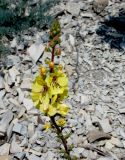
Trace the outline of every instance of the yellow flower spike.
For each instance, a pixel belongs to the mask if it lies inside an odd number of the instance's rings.
[[[57,125],[61,127],[65,126],[66,122],[67,121],[63,118],[61,118],[56,121]]]
[[[48,122],[43,125],[45,126],[43,126],[46,131],[47,131],[51,128],[51,124]]]
[[[57,113],[61,115],[62,116],[66,116],[67,115],[69,111],[69,107],[67,105],[63,104],[58,104],[57,107]]]

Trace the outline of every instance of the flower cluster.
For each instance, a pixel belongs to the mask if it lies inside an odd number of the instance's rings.
[[[57,69],[56,66],[52,73],[47,70],[47,68],[44,74],[42,74],[38,75],[33,83],[32,88],[32,94],[31,92],[32,99],[36,107],[43,113],[47,116],[51,117],[52,116],[58,115],[62,116],[66,116],[68,112],[68,106],[67,106],[61,102],[67,97],[68,93],[68,80],[66,74],[62,72],[64,71]],[[40,70],[40,74],[42,69],[43,70],[44,70],[43,66]]]
[[[60,46],[59,45],[61,41],[60,38],[61,34],[61,30],[60,25],[58,21],[55,21],[52,25],[51,30],[50,28],[49,38],[50,40],[47,47],[46,46],[45,51],[51,52],[52,55],[50,60],[46,63],[50,65],[47,67],[42,66],[41,65],[39,74],[35,79],[32,86],[32,91],[31,96],[34,103],[37,109],[38,109],[45,115],[51,117],[59,116],[60,117],[56,122],[57,125],[60,126],[64,126],[66,122],[62,117],[65,117],[67,114],[69,110],[68,106],[64,104],[63,105],[63,101],[68,95],[68,80],[67,76],[64,72],[61,65],[55,65],[54,62],[54,56],[59,55],[57,56],[61,55],[61,49],[56,45]],[[46,123],[45,126],[46,129],[50,128],[50,124]]]

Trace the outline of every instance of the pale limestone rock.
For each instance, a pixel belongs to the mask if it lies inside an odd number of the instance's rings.
[[[45,48],[43,44],[39,44],[35,43],[36,44],[32,44],[28,49],[27,52],[33,60],[35,62],[37,62],[40,57],[44,51]]]
[[[1,146],[0,147],[0,154],[1,156],[5,155],[9,155],[10,144],[8,143],[6,143]]]

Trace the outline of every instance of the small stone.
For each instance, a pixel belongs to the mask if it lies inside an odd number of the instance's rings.
[[[25,156],[25,153],[23,152],[19,153],[17,153],[13,156],[16,158],[20,160],[23,160]]]
[[[35,132],[35,128],[33,123],[30,123],[28,126],[28,133],[29,137],[32,137],[33,136]]]
[[[17,117],[20,118],[23,116],[26,110],[26,108],[22,107]]]
[[[81,7],[79,3],[68,2],[66,5],[66,10],[74,16],[78,17],[77,16],[79,15],[80,11],[80,7]]]
[[[112,132],[112,128],[110,124],[109,125],[109,120],[108,119],[104,119],[99,122],[103,131],[106,133],[108,133]]]
[[[20,86],[22,90],[26,90],[30,91],[32,87],[32,79],[30,78],[24,78],[22,84],[21,82],[21,86]]]
[[[117,138],[112,137],[110,141],[109,139],[109,142],[117,147],[118,147],[122,148],[123,146],[122,142]]]
[[[97,13],[101,13],[105,8],[106,7],[108,6],[109,0],[94,0],[93,5],[93,10]]]
[[[13,123],[11,123],[7,129],[7,141],[9,141],[11,137],[13,128]]]
[[[83,148],[77,147],[79,148],[73,148],[72,152],[71,153],[72,156],[76,156],[77,158],[81,158],[83,156],[83,152],[86,150]]]
[[[23,91],[19,88],[17,88],[17,90],[19,97],[18,95],[18,100],[20,104],[23,102],[24,95]]]
[[[27,52],[34,61],[35,62],[37,62],[40,57],[42,54],[45,48],[43,45],[44,44],[40,44],[34,43],[36,44],[32,44],[28,49]]]
[[[11,42],[11,48],[16,48],[17,46],[17,38],[14,38]]]
[[[110,139],[111,137],[111,136],[101,131],[95,130],[91,130],[93,131],[89,131],[87,137],[90,143],[94,142],[94,141],[99,140],[102,139],[100,140],[105,139]]]
[[[1,90],[0,93],[0,100],[2,100],[5,95],[6,91],[5,93],[5,90]]]
[[[0,134],[3,134],[3,136],[6,132],[9,125],[9,124],[13,118],[13,114],[11,110],[10,112],[9,110],[3,114],[2,117],[1,121],[0,122]]]
[[[27,110],[28,110],[32,109],[34,105],[31,99],[24,98],[23,101],[23,103]]]
[[[22,125],[20,123],[16,123],[13,128],[13,132],[17,132],[15,133],[21,134]]]
[[[1,146],[0,147],[0,154],[1,156],[5,155],[9,155],[10,144],[8,143],[6,143]]]
[[[14,81],[15,83],[17,75],[20,75],[20,73],[16,68],[14,65],[10,70],[9,68],[9,74],[13,83]]]
[[[32,153],[29,157],[28,155],[28,160],[41,160],[41,158],[33,154]]]
[[[125,114],[125,108],[120,108],[119,111],[121,114]]]
[[[86,105],[90,104],[91,103],[91,99],[90,96],[82,94],[81,95],[81,104]]]
[[[106,149],[111,150],[112,150],[112,149],[114,146],[112,143],[108,142],[106,142],[105,147]]]
[[[4,87],[4,80],[0,75],[0,89],[3,89]]]
[[[16,106],[20,107],[20,105],[17,100],[13,98],[9,98],[8,101]]]
[[[74,38],[70,33],[69,38],[70,44],[71,44],[73,48],[75,44],[75,39]]]
[[[10,151],[10,153],[15,153],[22,152],[22,149],[19,145],[14,139],[11,144]]]

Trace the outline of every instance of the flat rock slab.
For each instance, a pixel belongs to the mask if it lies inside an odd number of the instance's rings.
[[[110,135],[105,133],[101,131],[96,130],[92,130],[91,132],[90,130],[87,136],[89,142],[91,143],[97,141],[95,140],[105,139],[109,139],[112,137]]]
[[[74,16],[78,16],[80,12],[80,9],[81,7],[79,3],[68,2],[66,5],[66,10]]]
[[[1,156],[5,155],[9,155],[10,145],[9,143],[5,143],[4,145],[0,146],[0,154]]]

